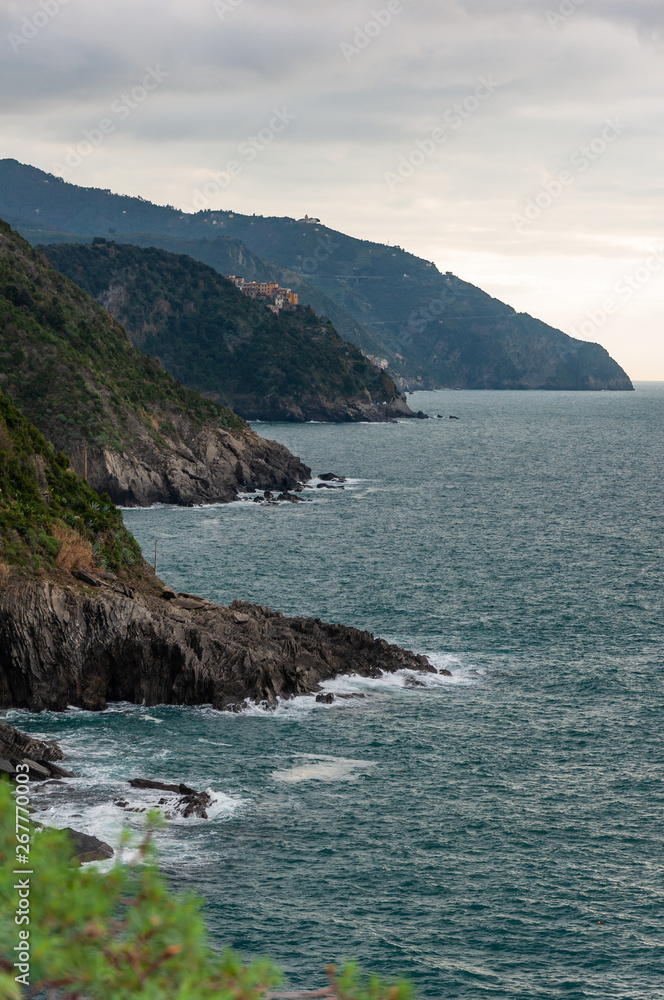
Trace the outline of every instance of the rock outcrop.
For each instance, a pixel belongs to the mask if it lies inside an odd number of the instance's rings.
[[[28,764],[31,780],[47,780],[51,778],[71,777],[70,772],[66,771],[54,762],[66,759],[64,753],[56,742],[39,740],[22,733],[4,721],[0,721],[0,771],[12,776],[16,775],[16,769],[19,764]]]
[[[248,701],[274,707],[278,700],[320,691],[320,682],[342,674],[376,677],[405,668],[421,672],[435,672],[427,659],[393,646],[367,632],[314,619],[287,618],[266,608],[235,601],[228,609],[200,599],[194,608],[161,598],[161,586],[138,590],[101,581],[99,587],[14,578],[0,595],[0,706],[34,710],[63,710],[70,705],[101,711],[109,701],[155,704],[209,704],[218,709],[242,710]]]
[[[187,506],[234,501],[239,492],[255,490],[290,491],[310,478],[312,471],[280,444],[263,438],[248,429],[233,434],[211,425],[198,430],[185,414],[173,410],[170,422],[178,429],[173,438],[163,438],[158,446],[138,420],[133,428],[133,442],[131,450],[120,452],[106,448],[89,448],[87,457],[88,481],[98,493],[108,493],[114,502],[123,506],[149,506],[155,503],[167,503]],[[85,467],[84,445],[68,444],[74,470],[81,474]]]

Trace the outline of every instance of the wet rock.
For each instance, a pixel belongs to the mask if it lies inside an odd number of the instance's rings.
[[[328,704],[334,703],[335,699],[335,695],[331,693],[325,693],[317,695],[316,700],[317,703]]]
[[[277,498],[278,501],[283,502],[288,502],[294,504],[303,502],[302,498],[293,494],[286,492],[280,494]]]
[[[207,810],[212,803],[211,796],[206,792],[199,792],[182,783],[178,785],[143,779],[133,779],[129,783],[133,788],[142,789],[166,791],[179,796],[170,808],[169,816],[177,815],[187,818],[194,817],[208,819]],[[167,800],[161,798],[159,805],[169,804]]]
[[[0,757],[14,767],[26,758],[35,763],[48,769],[48,777],[69,774],[62,769],[52,763],[63,760],[65,756],[62,750],[56,742],[37,740],[19,731],[4,721],[0,721]],[[5,667],[5,663],[2,657],[2,642],[0,638],[0,661]]]
[[[67,827],[63,832],[68,833],[71,847],[71,860],[80,865],[94,861],[108,860],[114,856],[114,851],[112,847],[95,837],[74,830]]]
[[[335,485],[327,483],[318,483],[316,487],[317,489],[338,490],[343,490],[346,488],[342,485]]]
[[[48,767],[31,760],[28,758],[24,758],[20,763],[28,766],[29,770],[29,776],[31,780],[35,781],[47,779],[51,778],[51,772]]]
[[[318,476],[318,479],[324,482],[335,482],[344,483],[347,481],[346,477],[339,476],[335,474],[331,473],[326,473]]]
[[[347,700],[364,699],[367,697],[364,693],[349,693],[347,694],[342,694],[338,695],[339,699]]]
[[[427,414],[420,410],[415,415],[417,419],[429,419],[428,414]]]
[[[448,419],[453,420],[458,421],[460,418],[458,416],[450,415]]]
[[[411,689],[420,689],[426,686],[424,682],[416,677],[408,676],[404,682],[404,686]]]

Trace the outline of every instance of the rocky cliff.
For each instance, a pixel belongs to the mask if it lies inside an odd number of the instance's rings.
[[[244,421],[227,408],[184,388],[155,362],[132,346],[123,328],[90,297],[57,271],[4,223],[0,223],[0,386],[57,448],[69,454],[74,469],[98,491],[125,505],[147,505],[157,502],[188,504],[229,501],[244,487],[287,490],[309,476],[311,471],[281,445],[259,437]]]
[[[228,609],[200,599],[159,592],[156,585],[137,589],[111,581],[100,581],[98,586],[14,578],[0,592],[0,706],[59,711],[71,705],[91,710],[103,710],[108,700],[153,704],[210,704],[219,709],[242,709],[248,701],[274,706],[278,699],[317,692],[321,682],[343,673],[372,677],[402,669],[433,673],[429,661],[356,629],[313,619],[287,618],[269,609],[236,602]]]

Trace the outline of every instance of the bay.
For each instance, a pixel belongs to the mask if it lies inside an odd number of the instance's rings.
[[[285,612],[353,624],[430,656],[453,677],[435,677],[426,688],[409,687],[407,677],[336,681],[330,689],[366,697],[324,706],[302,698],[272,714],[256,708],[239,717],[201,709],[113,705],[106,713],[9,714],[18,726],[63,742],[78,773],[77,820],[61,789],[53,789],[40,804],[45,818],[115,838],[127,816],[111,804],[129,776],[184,780],[218,793],[211,822],[170,824],[160,838],[165,871],[176,888],[194,888],[208,899],[206,912],[216,942],[281,961],[295,987],[319,985],[325,963],[351,955],[382,974],[406,973],[424,998],[574,998],[652,1000],[662,983],[664,691],[662,676],[664,384],[640,383],[635,393],[419,392],[412,401],[434,418],[388,425],[255,425],[260,434],[283,442],[318,472],[332,471],[351,478],[345,491],[315,490],[313,503],[264,507],[250,502],[195,510],[164,507],[124,512],[149,560],[158,541],[160,575],[176,588],[227,603],[238,597]]]

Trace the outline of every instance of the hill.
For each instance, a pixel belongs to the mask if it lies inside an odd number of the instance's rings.
[[[329,318],[340,335],[369,354],[382,355],[383,347],[370,332],[328,297],[316,289],[300,274],[273,261],[260,258],[238,240],[223,235],[211,238],[189,239],[157,233],[133,232],[125,234],[115,234],[108,237],[114,242],[146,248],[153,247],[173,253],[186,255],[213,268],[222,276],[239,275],[249,281],[276,282],[283,287],[289,287],[298,294],[301,303],[310,306],[320,315]],[[90,243],[97,236],[37,230],[22,229],[21,234],[33,245],[48,245],[66,243]]]
[[[629,377],[601,346],[579,341],[495,299],[451,273],[441,274],[434,265],[403,250],[345,236],[315,221],[247,216],[230,211],[202,211],[189,216],[170,206],[157,206],[139,198],[131,198],[98,189],[81,188],[12,159],[0,161],[0,211],[22,229],[106,236],[142,232],[192,241],[212,241],[220,234],[243,243],[249,251],[299,275],[318,294],[325,295],[361,328],[343,333],[356,343],[372,337],[405,385],[427,387],[585,389],[631,390]]]
[[[390,378],[367,361],[356,347],[342,340],[330,323],[319,319],[309,307],[274,314],[267,306],[245,295],[215,270],[184,255],[176,255],[154,248],[143,249],[96,238],[91,245],[60,244],[42,247],[52,264],[100,302],[125,327],[136,347],[158,359],[165,369],[186,385],[230,407],[246,419],[341,421],[364,420],[379,421],[412,414]]]
[[[70,454],[73,466],[97,490],[126,505],[145,505],[160,501],[186,504],[234,500],[239,488],[290,489],[310,472],[281,445],[261,439],[232,411],[189,390],[132,346],[124,330],[102,307],[58,271],[5,223],[0,222],[0,387],[57,448]]]

